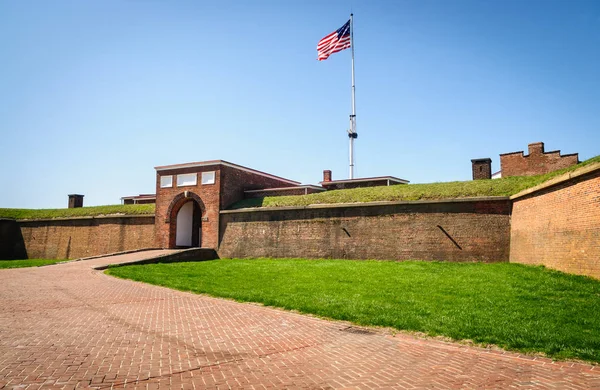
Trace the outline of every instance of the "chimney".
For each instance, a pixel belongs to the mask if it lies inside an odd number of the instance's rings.
[[[330,182],[332,178],[332,174],[331,170],[324,170],[323,173],[323,182]]]
[[[83,199],[84,195],[76,194],[69,194],[68,208],[78,208],[83,207]]]
[[[472,170],[473,180],[490,179],[492,174],[491,171],[491,164],[492,160],[489,158],[484,158],[480,159],[471,159],[472,165]]]
[[[528,147],[529,155],[536,154],[543,154],[544,152],[544,143],[542,142],[538,142],[536,143],[532,143],[528,145]]]

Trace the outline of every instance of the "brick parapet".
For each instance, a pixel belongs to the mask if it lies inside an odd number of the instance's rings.
[[[545,266],[567,272],[600,278],[600,164],[594,164],[558,177],[551,181],[513,196],[513,211],[511,220],[510,262]]]
[[[548,152],[544,152],[544,144],[541,142],[529,144],[529,154],[525,156],[523,151],[500,154],[500,160],[502,177],[517,176],[527,176],[544,174],[574,165],[579,163],[578,154],[571,154],[561,155],[559,150]]]
[[[384,201],[364,202],[346,203],[324,204],[314,204],[302,206],[259,207],[247,208],[243,208],[232,210],[221,210],[220,214],[229,214],[255,212],[269,212],[281,210],[294,210],[317,209],[352,208],[387,206],[405,205],[434,204],[469,203],[474,202],[507,202],[510,198],[506,196],[489,196],[486,197],[452,198],[425,200],[403,201]]]
[[[156,215],[152,214],[124,215],[116,215],[111,215],[85,216],[62,217],[52,218],[45,218],[23,219],[17,219],[16,221],[20,223],[37,222],[47,222],[66,221],[89,220],[94,220],[117,219],[126,219],[130,218],[134,219],[141,218],[150,218],[154,219]]]
[[[17,221],[24,241],[27,258],[72,259],[139,249],[150,248],[154,246],[154,235],[155,221],[154,216],[131,216],[107,216],[21,220]]]
[[[378,202],[354,204],[314,205],[298,207],[243,209],[221,211],[222,237],[218,251],[221,257],[293,257],[403,260],[410,259],[460,261],[482,261],[487,262],[508,261],[510,228],[510,200],[506,197],[403,202]]]
[[[600,170],[600,163],[593,163],[580,168],[575,170],[558,176],[536,186],[529,188],[509,197],[512,201],[535,193],[546,189],[550,187],[556,186],[562,184],[571,180],[578,177],[588,175]]]

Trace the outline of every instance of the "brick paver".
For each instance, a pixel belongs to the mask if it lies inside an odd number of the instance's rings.
[[[559,362],[403,335],[391,335],[348,328],[348,324],[323,320],[251,304],[242,304],[109,277],[90,267],[111,262],[129,261],[155,255],[160,252],[152,251],[29,269],[0,270],[0,388],[68,388],[81,387],[106,388],[116,387],[139,388],[258,388],[401,388],[414,389],[437,388],[497,388],[600,389],[600,367],[581,363]]]

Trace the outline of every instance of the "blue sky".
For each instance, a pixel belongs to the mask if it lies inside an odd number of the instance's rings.
[[[391,175],[417,182],[469,180],[471,158],[492,157],[494,171],[499,169],[498,154],[527,149],[527,143],[544,141],[548,150],[560,149],[564,154],[579,152],[581,161],[600,154],[600,2],[595,0],[411,1],[140,1],[0,1],[0,121],[1,141],[0,207],[47,208],[67,206],[67,193],[85,193],[85,205],[116,204],[121,196],[155,192],[155,166],[203,160],[222,159],[313,185],[321,181],[323,169],[332,169],[334,179],[348,178],[348,115],[350,111],[350,49],[321,62],[316,60],[316,42],[345,23],[352,8],[355,24],[357,118],[356,177]]]

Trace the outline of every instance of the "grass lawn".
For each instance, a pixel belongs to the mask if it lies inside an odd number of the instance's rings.
[[[600,362],[600,281],[535,267],[513,264],[454,263],[409,261],[405,262],[286,259],[229,259],[203,262],[142,265],[108,268],[107,274],[182,290],[245,301],[256,302],[334,319],[346,320],[362,325],[380,326],[446,336],[456,340],[470,340],[483,345],[492,344],[508,349],[526,352],[542,352],[553,358],[574,358]]]
[[[458,182],[450,182],[385,186],[329,191],[307,195],[293,196],[283,196],[245,199],[232,205],[229,209],[237,209],[251,207],[305,206],[315,204],[324,204],[347,203],[381,201],[404,201],[427,200],[489,196],[510,196],[540,184],[562,174],[573,171],[587,165],[600,162],[600,155],[579,164],[560,170],[543,175],[512,177],[490,180],[473,180]]]
[[[0,217],[18,219],[43,219],[58,218],[79,217],[109,215],[153,215],[155,212],[155,204],[138,204],[134,205],[116,205],[98,206],[75,208],[49,209],[22,209],[0,208]]]
[[[24,260],[0,260],[0,269],[12,268],[16,268],[35,267],[65,261],[64,259],[28,259]]]

